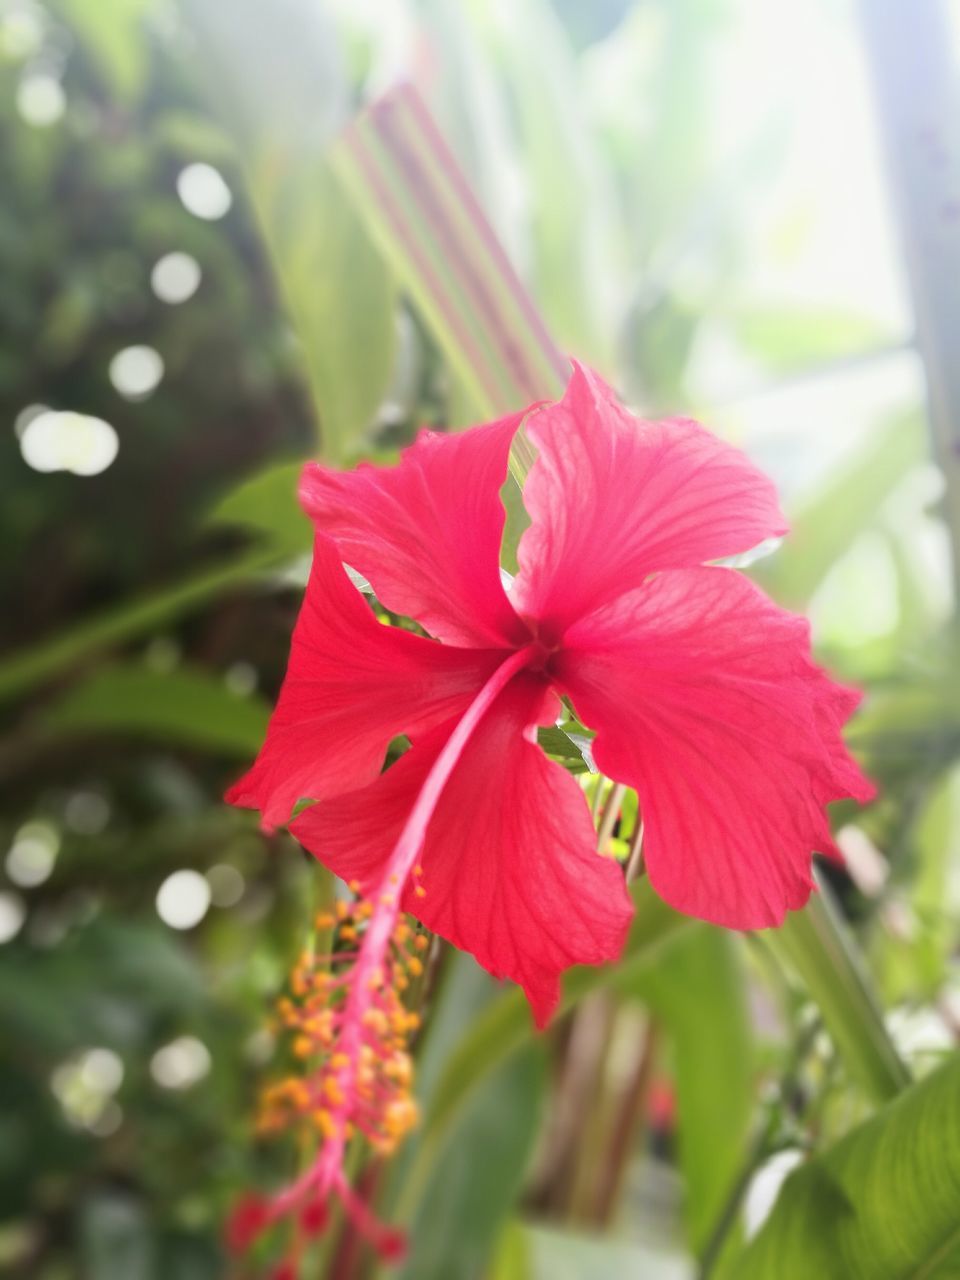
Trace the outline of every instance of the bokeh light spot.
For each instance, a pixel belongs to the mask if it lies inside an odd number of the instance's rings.
[[[258,674],[256,668],[248,662],[240,661],[231,665],[225,673],[225,682],[230,692],[238,696],[248,696],[253,693],[257,686],[258,680]]]
[[[236,868],[226,864],[219,864],[212,867],[207,873],[206,878],[210,887],[212,903],[217,907],[226,908],[236,905],[242,897],[246,886],[244,878]]]
[[[200,218],[211,221],[220,219],[228,212],[232,204],[232,193],[219,171],[210,164],[200,162],[187,165],[179,174],[177,180],[177,190],[181,200],[188,211]]]
[[[211,902],[211,889],[204,876],[193,870],[180,870],[169,875],[159,889],[156,899],[156,910],[165,924],[179,930],[190,929],[197,925],[206,914]]]
[[[26,913],[26,908],[22,898],[16,894],[8,892],[0,892],[0,944],[8,942],[18,934],[23,924]]]
[[[49,127],[61,120],[66,107],[66,98],[59,80],[46,73],[34,72],[24,76],[18,87],[16,98],[17,109],[24,122],[34,127],[41,128]]]
[[[24,824],[17,832],[6,858],[5,869],[10,881],[23,888],[35,887],[45,882],[52,873],[60,844],[60,839],[56,828],[45,822],[37,821]]]
[[[110,381],[119,394],[130,400],[140,400],[146,398],[156,389],[164,374],[164,363],[159,353],[152,347],[145,345],[136,345],[122,349],[112,358],[109,368]]]
[[[160,258],[155,264],[151,273],[151,286],[156,296],[163,302],[174,305],[187,301],[196,291],[202,279],[202,272],[197,260],[185,252],[171,252]]]
[[[49,406],[42,404],[31,404],[26,406],[16,415],[13,425],[14,432],[18,440],[21,439],[26,429],[32,420],[44,413],[50,412]]]
[[[37,13],[25,8],[6,13],[0,19],[0,55],[13,61],[20,61],[37,53],[42,46],[44,33],[42,23]]]
[[[102,794],[94,791],[81,790],[74,793],[67,799],[64,809],[64,819],[67,826],[80,835],[96,835],[103,831],[109,822],[111,812],[109,803]]]
[[[76,1128],[83,1128],[103,1138],[116,1131],[122,1120],[122,1111],[113,1098],[124,1078],[124,1063],[113,1050],[102,1047],[95,1047],[80,1052],[60,1064],[54,1071],[50,1080],[50,1086],[61,1107],[68,1122]]]
[[[150,1071],[155,1081],[163,1088],[181,1090],[191,1087],[208,1074],[211,1066],[211,1057],[205,1045],[196,1037],[182,1036],[159,1049],[151,1058]]]
[[[119,1056],[110,1049],[98,1047],[86,1052],[80,1060],[80,1068],[83,1081],[91,1090],[107,1094],[115,1093],[122,1083],[124,1075],[123,1063]]]
[[[20,448],[25,462],[34,470],[42,472],[68,471],[80,476],[93,476],[107,469],[117,456],[119,445],[117,434],[113,427],[101,419],[88,415],[67,411],[46,410],[33,415],[22,429]]]
[[[90,1121],[87,1127],[94,1136],[104,1138],[110,1136],[118,1130],[123,1120],[123,1110],[116,1101],[110,1099],[96,1117]]]

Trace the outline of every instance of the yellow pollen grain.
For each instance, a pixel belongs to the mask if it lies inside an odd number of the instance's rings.
[[[314,1120],[324,1137],[329,1140],[336,1136],[338,1127],[332,1116],[325,1110],[320,1110],[315,1113]]]
[[[333,1077],[328,1077],[324,1080],[323,1087],[323,1092],[331,1104],[338,1107],[344,1103],[344,1093],[338,1081]]]

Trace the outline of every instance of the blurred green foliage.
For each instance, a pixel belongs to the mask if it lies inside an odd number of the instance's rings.
[[[397,73],[412,70],[559,346],[593,361],[647,412],[700,412],[777,475],[795,526],[791,540],[750,569],[783,604],[810,609],[821,656],[869,689],[853,738],[884,790],[870,811],[838,813],[854,875],[826,870],[850,923],[849,955],[821,915],[799,916],[781,938],[743,939],[673,918],[642,886],[631,948],[617,970],[571,974],[561,1021],[537,1039],[518,991],[502,992],[464,957],[448,956],[418,1058],[423,1125],[383,1182],[381,1201],[414,1231],[409,1280],[615,1276],[769,1275],[771,1256],[828,1276],[952,1273],[945,1228],[957,1175],[956,1143],[941,1139],[957,1063],[924,1077],[956,1041],[960,720],[948,563],[915,368],[901,350],[908,322],[887,300],[838,283],[846,251],[834,201],[810,202],[809,142],[794,136],[802,104],[787,91],[720,129],[718,102],[750,64],[764,20],[751,0],[484,3],[322,4],[138,0],[0,0],[0,503],[3,703],[0,922],[0,1271],[43,1280],[199,1280],[224,1274],[219,1223],[237,1191],[289,1177],[297,1152],[255,1145],[247,1121],[276,1051],[264,1022],[325,885],[289,837],[264,838],[219,796],[256,746],[283,668],[310,539],[293,497],[300,459],[388,458],[421,422],[460,427],[477,412],[443,335],[328,163],[329,141]],[[117,461],[95,477],[32,470],[19,447],[33,405],[102,417],[120,437]],[[773,1154],[815,1151],[741,1261],[744,1199]],[[858,41],[850,16],[823,1],[798,18],[796,35],[834,52],[838,79]],[[151,395],[123,396],[109,372],[119,350],[146,345],[163,357],[163,378]],[[224,217],[197,217],[181,195],[185,168],[211,164],[233,194]],[[157,297],[152,268],[167,253],[188,253],[202,269],[199,288],[179,305]],[[180,931],[157,916],[157,891],[179,871],[210,906]],[[878,1015],[871,1044],[857,1009],[878,1003],[918,1084],[881,1106],[905,1082]],[[544,745],[581,771],[588,762],[574,725]],[[876,211],[866,188],[854,212],[868,234]],[[315,1275],[339,1274],[329,1253],[315,1259]],[[820,380],[823,394],[811,409],[803,388]]]

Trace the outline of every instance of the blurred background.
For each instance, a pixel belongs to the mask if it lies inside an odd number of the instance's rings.
[[[309,549],[291,486],[301,459],[387,458],[422,423],[456,428],[482,416],[429,317],[371,237],[372,221],[330,176],[326,149],[364,104],[404,77],[416,83],[560,348],[596,365],[645,414],[691,414],[748,451],[778,481],[795,533],[749,569],[782,604],[809,612],[820,659],[869,692],[850,738],[884,789],[871,810],[837,815],[851,872],[832,879],[893,1041],[918,1074],[951,1050],[960,1032],[960,986],[955,961],[960,905],[960,725],[953,546],[960,546],[960,382],[949,353],[959,327],[960,144],[955,103],[960,7],[945,2],[704,0],[390,0],[0,0],[0,698],[0,1273],[46,1280],[199,1280],[231,1273],[218,1245],[223,1214],[239,1191],[287,1176],[296,1153],[254,1144],[249,1119],[277,1054],[267,1017],[307,931],[319,873],[288,836],[265,839],[220,797],[256,751],[283,672]],[[414,1229],[409,1278],[520,1280],[713,1275],[730,1235],[755,1229],[789,1166],[850,1129],[869,1108],[800,984],[765,942],[696,927],[662,959],[584,1001],[543,1040],[528,1034],[481,1080],[419,1185],[398,1165],[380,1205]],[[420,1066],[426,1110],[452,1053],[501,991],[464,957],[448,957]],[[310,1275],[366,1275],[329,1258]]]

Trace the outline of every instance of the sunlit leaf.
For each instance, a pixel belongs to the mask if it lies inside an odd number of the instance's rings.
[[[790,533],[775,555],[759,563],[755,574],[780,602],[798,607],[805,605],[832,565],[846,552],[859,534],[873,523],[882,500],[897,487],[906,472],[926,455],[923,424],[916,416],[898,417],[870,436],[856,455],[815,498],[792,517]]]
[[[694,1280],[694,1266],[677,1251],[657,1242],[643,1243],[592,1236],[576,1231],[540,1224],[512,1224],[512,1229],[521,1240],[513,1246],[515,1250],[524,1249],[524,1271],[504,1269],[493,1273],[492,1280],[617,1280],[621,1277],[636,1277],[641,1280]]]
[[[235,139],[248,188],[301,349],[303,365],[319,419],[323,456],[339,464],[350,461],[372,422],[390,377],[395,341],[395,289],[381,256],[373,247],[364,224],[325,161],[332,134],[343,124],[348,103],[338,47],[321,9],[278,0],[267,9],[251,0],[238,0],[226,8],[213,0],[185,0],[185,7],[204,50],[210,101]]]
[[[685,1214],[691,1247],[698,1253],[704,1246],[744,1161],[753,1100],[753,1063],[744,976],[730,935],[711,926],[698,925],[665,944],[660,964],[639,969],[629,981],[617,981],[617,987],[640,997],[658,1014],[672,1040],[677,1084],[679,1159],[685,1182]]]
[[[757,307],[740,309],[733,318],[734,331],[742,344],[772,372],[782,374],[811,367],[815,364],[876,348],[886,338],[883,329],[870,315],[842,309],[810,309],[794,305],[789,307]]]
[[[960,1058],[954,1057],[934,1074],[906,1092],[827,1151],[800,1168],[787,1180],[772,1214],[739,1262],[738,1280],[807,1280],[814,1275],[829,1280],[947,1280],[960,1274],[960,1143],[954,1137],[960,1130]]]
[[[110,0],[110,4],[90,4],[82,0],[57,0],[57,6],[88,46],[114,94],[121,100],[131,100],[143,88],[148,51],[144,20],[151,6],[150,0]]]

